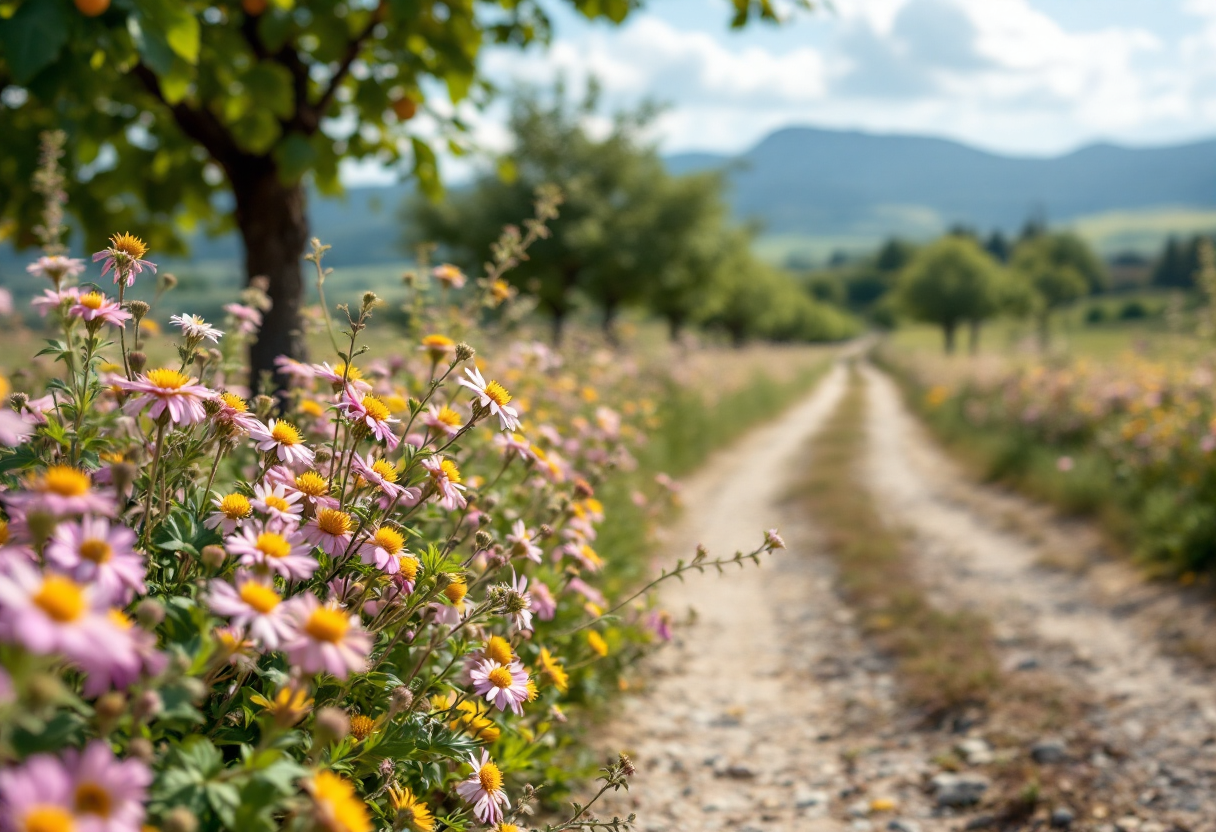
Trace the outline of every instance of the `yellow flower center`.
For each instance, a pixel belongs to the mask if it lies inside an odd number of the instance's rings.
[[[375,724],[375,720],[368,716],[361,714],[357,714],[350,718],[350,727],[351,733],[356,739],[361,740],[365,739],[372,734]]]
[[[120,234],[116,234],[111,237],[111,248],[128,256],[133,259],[140,260],[146,255],[148,248],[146,244],[139,238],[129,233],[125,233]]]
[[[395,466],[386,460],[382,459],[377,459],[371,467],[373,472],[380,476],[384,480],[390,483],[395,483],[398,479],[398,473]]]
[[[247,412],[248,408],[247,402],[242,398],[234,394],[227,392],[220,393],[220,398],[224,404],[236,411],[242,413]]]
[[[91,478],[87,473],[71,467],[62,465],[49,467],[43,476],[41,489],[64,497],[74,497],[81,496],[88,492],[91,485]]]
[[[364,409],[371,418],[376,421],[384,421],[390,416],[390,412],[387,406],[378,397],[367,395],[362,401],[362,405]]]
[[[467,594],[468,586],[462,578],[456,580],[444,588],[443,593],[448,600],[455,604],[459,604]]]
[[[352,519],[350,515],[339,510],[326,508],[321,510],[317,516],[318,528],[323,532],[330,535],[341,536],[349,533],[352,526]]]
[[[281,601],[280,597],[272,588],[254,581],[248,581],[242,585],[239,591],[240,598],[249,606],[261,614],[268,614],[278,606]]]
[[[112,608],[107,611],[107,617],[110,622],[122,630],[130,630],[133,625],[132,620],[121,610],[116,608]]]
[[[501,789],[503,782],[503,777],[497,766],[491,761],[484,764],[480,769],[478,773],[478,779],[483,789],[488,792],[496,792]]]
[[[495,667],[488,675],[488,681],[495,686],[501,689],[509,688],[513,682],[511,671],[504,667]]]
[[[446,336],[438,334],[432,334],[424,337],[421,342],[423,346],[430,350],[435,351],[442,352],[454,346],[454,341]]]
[[[274,494],[265,495],[264,501],[268,508],[272,508],[281,511],[289,511],[292,505],[284,498]]]
[[[415,580],[419,567],[419,563],[414,557],[406,555],[399,558],[399,566],[401,574],[408,580]]]
[[[459,428],[461,425],[461,417],[458,412],[449,407],[445,406],[436,414],[437,421],[454,428]]]
[[[491,293],[497,300],[501,301],[510,297],[510,286],[506,281],[499,279],[493,282],[491,286]]]
[[[113,557],[113,549],[105,539],[91,538],[81,542],[79,549],[79,554],[81,558],[96,564],[102,564],[107,562]]]
[[[79,303],[83,306],[90,309],[95,310],[99,309],[104,302],[104,296],[99,292],[93,291],[84,295],[79,298]]]
[[[176,390],[181,388],[191,381],[187,376],[177,371],[166,368],[159,368],[149,371],[146,375],[147,380],[156,387],[168,390]]]
[[[298,429],[290,423],[283,421],[277,421],[271,432],[272,438],[280,444],[288,446],[293,446],[301,442],[301,437]]]
[[[439,474],[445,477],[449,482],[458,484],[462,481],[460,472],[455,463],[448,459],[443,459],[440,464]]]
[[[287,557],[291,552],[291,545],[287,539],[280,534],[272,532],[264,532],[258,535],[255,546],[257,550],[268,557],[279,559]]]
[[[0,519],[0,546],[6,545],[9,541],[10,537],[9,525],[7,520]]]
[[[348,368],[345,363],[340,363],[334,367],[334,373],[340,378],[344,377],[349,381],[358,381],[363,379],[360,369],[352,365]]]
[[[487,397],[496,404],[501,407],[507,405],[513,398],[504,387],[496,381],[492,381],[487,382],[484,392]]]
[[[509,664],[514,658],[509,642],[499,636],[491,636],[484,648],[484,655],[500,664]]]
[[[44,805],[36,806],[25,813],[18,828],[23,832],[72,832],[75,828],[73,817],[69,811],[61,807]]]
[[[112,801],[110,793],[103,787],[96,783],[85,781],[77,785],[74,794],[74,805],[77,812],[95,815],[105,818],[109,818],[112,808]]]
[[[249,501],[244,495],[237,493],[232,493],[224,497],[219,504],[219,509],[228,519],[233,520],[242,519],[248,517],[251,513],[252,509]]]
[[[307,471],[296,476],[295,481],[296,488],[303,493],[311,498],[315,498],[327,495],[329,491],[328,483],[322,476],[313,471]]]
[[[336,643],[344,637],[350,626],[349,616],[340,610],[329,607],[320,607],[311,613],[304,627],[305,632],[315,640]]]
[[[376,545],[383,549],[391,555],[396,555],[401,551],[404,545],[404,538],[402,534],[393,528],[387,527],[380,527],[374,535],[374,541]]]
[[[53,620],[61,624],[75,621],[83,615],[87,605],[82,587],[69,579],[58,575],[51,575],[45,578],[39,590],[31,597],[34,604]]]
[[[310,399],[308,399],[301,402],[300,409],[303,413],[313,416],[323,416],[324,410],[319,403]]]

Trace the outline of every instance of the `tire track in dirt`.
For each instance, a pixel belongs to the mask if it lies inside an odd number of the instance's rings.
[[[934,444],[906,410],[891,379],[867,366],[862,369],[869,395],[867,426],[870,439],[864,476],[894,525],[907,529],[923,581],[934,603],[944,609],[973,608],[992,620],[999,654],[1011,674],[1031,667],[1060,681],[1091,705],[1081,723],[1064,733],[1072,742],[1068,759],[1048,771],[1049,776],[1073,777],[1094,783],[1100,794],[1086,796],[1085,802],[1110,808],[1077,819],[1074,828],[1144,832],[1161,832],[1172,827],[1196,830],[1216,830],[1216,693],[1211,675],[1161,653],[1156,631],[1158,624],[1103,593],[1085,575],[1044,568],[1041,564],[1050,553],[1044,541],[1087,543],[1073,522],[1046,529],[1034,541],[1009,531],[1007,513],[1021,506],[1037,523],[1051,523],[1022,501],[968,481]],[[1126,565],[1120,584],[1130,587],[1140,583]],[[1107,580],[1119,565],[1104,564]],[[1026,755],[1026,748],[1006,751]]]
[[[638,828],[647,832],[737,830],[741,832],[856,829],[924,830],[946,828],[926,819],[932,812],[921,783],[932,767],[921,736],[901,728],[890,663],[872,652],[851,624],[852,616],[833,592],[834,574],[828,559],[816,552],[815,537],[786,498],[808,463],[806,445],[840,400],[846,384],[846,369],[837,365],[808,399],[714,458],[684,485],[685,514],[664,542],[665,560],[689,556],[701,541],[716,555],[755,547],[764,528],[779,527],[790,548],[773,554],[762,567],[699,577],[663,588],[663,604],[681,619],[693,608],[696,622],[677,629],[677,640],[646,662],[647,689],[630,696],[604,734],[604,752],[629,751],[639,769],[629,792],[610,796],[602,815],[638,813]]]

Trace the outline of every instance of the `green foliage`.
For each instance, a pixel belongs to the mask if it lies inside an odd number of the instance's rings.
[[[998,312],[1001,296],[1001,275],[998,267],[989,255],[971,238],[949,235],[928,246],[916,255],[899,279],[899,296],[904,307],[913,317],[942,326],[947,353],[953,350],[955,329],[960,323],[981,321]]]

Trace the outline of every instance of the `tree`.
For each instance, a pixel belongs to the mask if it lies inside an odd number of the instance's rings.
[[[7,159],[0,167],[1,219],[15,224],[18,244],[31,245],[38,197],[28,187],[36,166],[39,132],[61,126],[69,133],[70,204],[93,250],[109,233],[135,226],[160,252],[183,252],[180,228],[201,223],[216,230],[233,221],[244,239],[246,277],[266,275],[273,304],[252,348],[253,375],[272,370],[277,354],[303,355],[299,313],[303,290],[301,260],[309,235],[306,184],[328,193],[340,191],[340,161],[373,159],[391,167],[411,170],[424,190],[435,195],[440,189],[434,149],[407,128],[416,111],[425,110],[438,143],[462,143],[465,121],[446,107],[426,108],[427,93],[443,87],[450,102],[485,103],[491,90],[480,74],[479,53],[487,44],[525,45],[549,37],[548,5],[542,0],[483,0],[479,3],[420,3],[407,0],[119,0],[72,4],[71,0],[8,0],[0,5],[0,125]],[[567,0],[581,14],[621,22],[636,5],[631,0]],[[735,27],[755,17],[776,19],[770,0],[733,0]]]
[[[1032,252],[1034,257],[1046,259],[1056,267],[1070,269],[1081,276],[1086,285],[1086,292],[1091,293],[1099,291],[1107,284],[1106,270],[1101,260],[1089,245],[1080,237],[1070,232],[1048,232],[1044,231],[1020,242],[1013,253],[1013,261],[1015,265],[1019,257],[1026,258],[1028,252]]]
[[[595,109],[594,94],[579,106],[570,105],[560,87],[549,103],[533,92],[520,95],[515,102],[510,122],[514,148],[500,160],[499,168],[512,171],[509,180],[488,172],[468,188],[437,204],[419,196],[406,207],[407,234],[415,240],[435,240],[454,260],[471,267],[484,258],[501,225],[528,211],[534,189],[542,183],[558,183],[566,194],[560,217],[551,224],[552,237],[536,243],[527,261],[507,276],[522,290],[533,293],[552,320],[554,340],[560,340],[564,325],[579,296],[589,299],[601,310],[605,334],[612,341],[616,316],[622,307],[648,302],[667,319],[674,334],[695,315],[700,302],[697,295],[721,248],[726,213],[720,175],[668,176],[656,151],[638,138],[654,113],[650,107],[617,116],[609,136],[597,139],[586,131],[586,119]]]
[[[946,236],[921,250],[900,277],[898,291],[903,306],[916,318],[942,327],[944,349],[947,354],[954,353],[956,332],[959,324],[968,323],[972,328],[972,349],[978,346],[979,329],[981,322],[998,311],[1000,298],[999,269],[990,256],[970,237]]]
[[[1031,290],[1034,311],[1038,320],[1041,345],[1046,346],[1049,338],[1050,317],[1056,309],[1087,294],[1091,285],[1084,274],[1071,262],[1058,256],[1059,248],[1054,245],[1052,236],[1045,235],[1020,243],[1015,251],[1012,264],[1013,273]]]

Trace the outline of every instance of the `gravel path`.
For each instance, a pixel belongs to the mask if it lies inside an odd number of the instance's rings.
[[[696,624],[677,629],[677,641],[660,651],[647,668],[648,690],[629,698],[605,741],[606,751],[628,750],[639,768],[631,792],[608,806],[620,814],[637,811],[641,830],[737,830],[741,832],[886,828],[891,820],[930,812],[919,783],[929,767],[917,735],[898,729],[893,679],[886,662],[871,652],[850,625],[851,616],[832,592],[833,575],[827,559],[814,553],[813,535],[784,513],[779,504],[799,478],[808,440],[831,412],[845,388],[845,370],[837,366],[806,401],[718,456],[684,485],[685,514],[664,544],[672,559],[690,555],[701,541],[716,555],[754,547],[765,528],[779,526],[790,547],[761,566],[717,576],[690,577],[685,584],[667,584],[663,603],[679,617],[695,609]],[[897,811],[883,810],[888,800]]]
[[[999,828],[985,804],[960,810],[938,806],[930,781],[948,768],[964,779],[999,782],[1013,769],[1050,782],[1057,798],[1015,828],[1065,827],[1096,832],[1216,831],[1216,695],[1210,671],[1162,653],[1162,611],[1193,615],[1170,590],[1150,586],[1123,564],[1093,561],[1099,535],[1009,494],[970,482],[941,452],[906,411],[891,380],[865,365],[868,449],[859,470],[894,527],[904,530],[931,602],[943,609],[976,608],[993,622],[999,658],[1011,677],[1047,686],[1084,705],[1073,723],[1036,744],[981,715],[949,726],[928,726],[900,708],[892,666],[859,636],[850,611],[833,592],[834,572],[815,535],[786,496],[809,464],[806,444],[833,411],[848,381],[844,367],[835,368],[808,399],[712,460],[684,485],[685,516],[663,538],[668,560],[690,556],[699,542],[719,556],[755,546],[764,528],[779,527],[790,546],[758,568],[665,585],[664,605],[684,621],[675,642],[649,660],[646,689],[628,698],[604,732],[603,750],[630,752],[639,770],[630,792],[609,797],[601,815],[636,813],[644,832],[871,830],[914,832]]]

